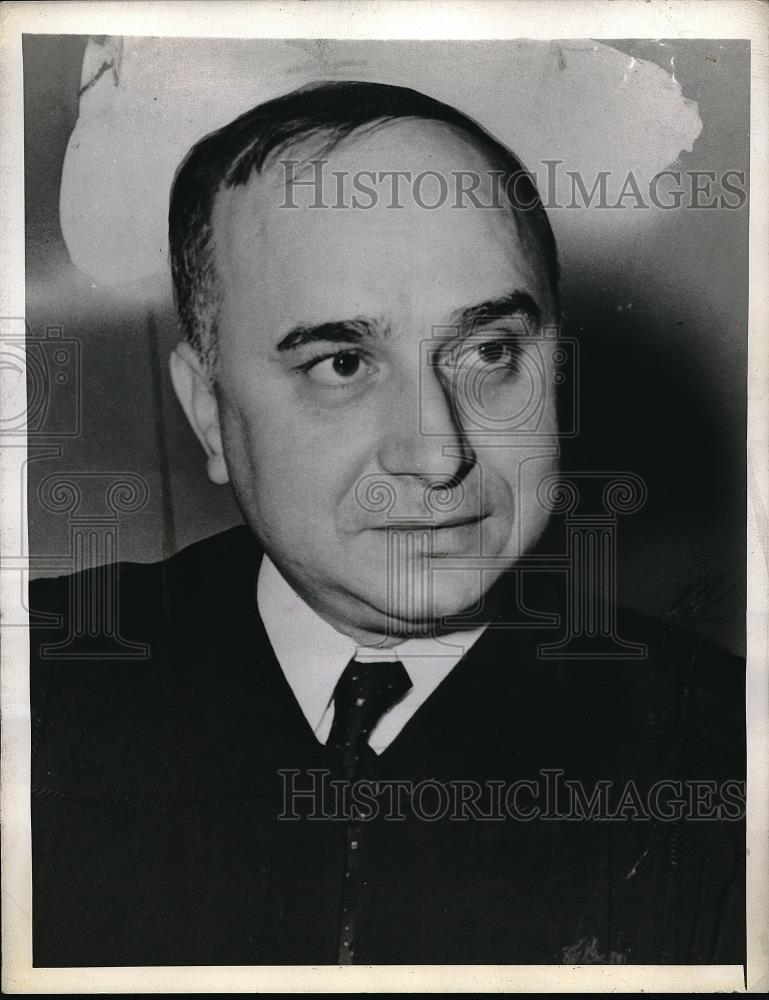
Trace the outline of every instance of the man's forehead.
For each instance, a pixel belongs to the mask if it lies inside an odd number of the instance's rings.
[[[285,220],[284,211],[332,209],[338,216],[351,209],[353,218],[414,209],[426,216],[456,209],[466,211],[479,201],[485,206],[504,203],[499,196],[502,169],[468,137],[449,124],[414,118],[376,123],[342,138],[334,138],[327,130],[297,141],[273,154],[259,173],[255,173],[247,184],[218,192],[213,213],[214,227],[225,230],[230,238],[235,236],[233,223]]]
[[[360,136],[350,137],[325,153],[321,140],[282,153],[245,185],[220,192],[213,215],[217,267],[226,288],[234,283],[249,294],[258,286],[284,309],[300,292],[303,302],[338,311],[341,305],[413,311],[416,298],[442,319],[450,310],[495,297],[522,283],[537,299],[544,283],[541,254],[529,229],[503,199],[492,200],[492,189],[500,174],[470,142],[443,124],[411,120],[392,123]],[[458,205],[452,183],[461,172],[478,178],[475,189],[482,208],[467,200]],[[398,188],[398,206],[393,205],[392,177],[383,176],[398,169],[411,174]],[[413,183],[420,173],[431,175],[420,188]],[[347,301],[339,304],[337,290],[343,285]],[[436,205],[436,196],[445,188],[444,198]]]

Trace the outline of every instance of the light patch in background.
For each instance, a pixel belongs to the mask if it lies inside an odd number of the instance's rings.
[[[155,275],[167,267],[167,214],[170,189],[176,169],[194,142],[259,104],[316,80],[366,80],[410,87],[460,109],[511,148],[537,177],[544,200],[565,206],[572,202],[572,181],[566,171],[580,173],[589,193],[600,172],[608,172],[607,197],[614,204],[630,172],[644,194],[652,178],[692,147],[703,128],[696,103],[684,97],[673,73],[592,40],[559,41],[441,42],[163,38],[110,36],[90,39],[84,56],[78,121],[67,150],[61,186],[61,226],[74,265],[99,285],[125,285]],[[621,242],[659,217],[659,209],[627,210],[552,208],[549,215],[566,259],[574,246],[606,255],[615,239]],[[562,161],[556,170],[545,161]]]

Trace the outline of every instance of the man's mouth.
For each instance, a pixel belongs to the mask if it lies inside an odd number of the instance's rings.
[[[459,528],[478,525],[487,517],[489,513],[485,512],[480,514],[474,514],[461,517],[456,517],[439,522],[427,519],[415,519],[401,518],[393,519],[378,530],[423,531],[428,530],[438,532]]]
[[[478,552],[484,523],[489,516],[489,512],[450,518],[442,521],[397,519],[376,530],[378,534],[388,536],[406,559],[414,557],[435,559]]]

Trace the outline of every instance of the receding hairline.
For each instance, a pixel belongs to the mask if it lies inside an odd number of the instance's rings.
[[[501,156],[493,149],[493,141],[481,135],[476,135],[458,123],[427,117],[418,113],[394,117],[384,112],[381,117],[341,132],[332,125],[323,125],[300,135],[290,137],[270,151],[255,173],[265,174],[290,152],[298,153],[307,148],[309,154],[302,159],[307,163],[314,159],[322,159],[333,154],[337,149],[363,142],[383,132],[412,130],[418,123],[426,131],[448,134],[491,164],[502,161]]]
[[[292,177],[302,179],[316,161],[325,161],[346,148],[361,144],[382,132],[414,132],[414,126],[420,126],[425,132],[450,138],[445,150],[452,156],[451,146],[460,146],[470,151],[477,163],[465,163],[464,169],[469,170],[481,163],[487,168],[493,184],[502,185],[505,164],[502,155],[495,149],[494,142],[473,133],[459,124],[414,114],[410,116],[391,117],[386,115],[339,135],[334,127],[325,125],[309,133],[291,137],[269,152],[262,163],[245,179],[232,183],[222,182],[215,193],[211,214],[212,230],[217,231],[217,219],[224,207],[222,197],[252,187],[258,181],[268,185],[273,181],[279,191],[281,184],[280,164],[288,161],[292,162]],[[526,209],[509,200],[504,204],[500,203],[499,208],[512,221],[516,235],[526,249],[535,251],[542,259],[548,287],[551,283],[548,264],[548,252],[534,220]],[[421,144],[418,133],[412,147],[418,151]],[[557,300],[557,287],[551,287],[552,296]],[[220,243],[215,239],[217,257]],[[456,172],[461,172],[462,166],[458,163]],[[385,174],[391,168],[383,167]]]

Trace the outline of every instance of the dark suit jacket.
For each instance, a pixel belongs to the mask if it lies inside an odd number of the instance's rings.
[[[275,659],[255,607],[255,583],[260,554],[248,530],[241,527],[204,541],[157,565],[125,565],[32,584],[34,962],[42,966],[337,963],[344,902],[355,923],[354,961],[366,963],[742,962],[744,828],[739,820],[483,819],[484,797],[474,817],[424,819],[434,807],[435,784],[426,789],[420,814],[393,820],[381,815],[360,825],[354,891],[349,890],[349,825],[340,818],[282,820],[287,769],[298,787],[308,787],[314,770],[336,773],[334,755],[315,740]],[[565,772],[558,780],[580,780],[588,794],[600,780],[611,782],[614,804],[631,781],[642,800],[654,780],[740,780],[744,772],[743,676],[740,662],[633,615],[620,618],[624,638],[649,644],[644,661],[543,660],[536,650],[555,634],[490,627],[378,759],[371,775],[382,780],[499,783],[537,779],[541,769]],[[553,600],[546,585],[528,595],[529,605]],[[526,793],[517,799],[523,810],[535,800]]]

